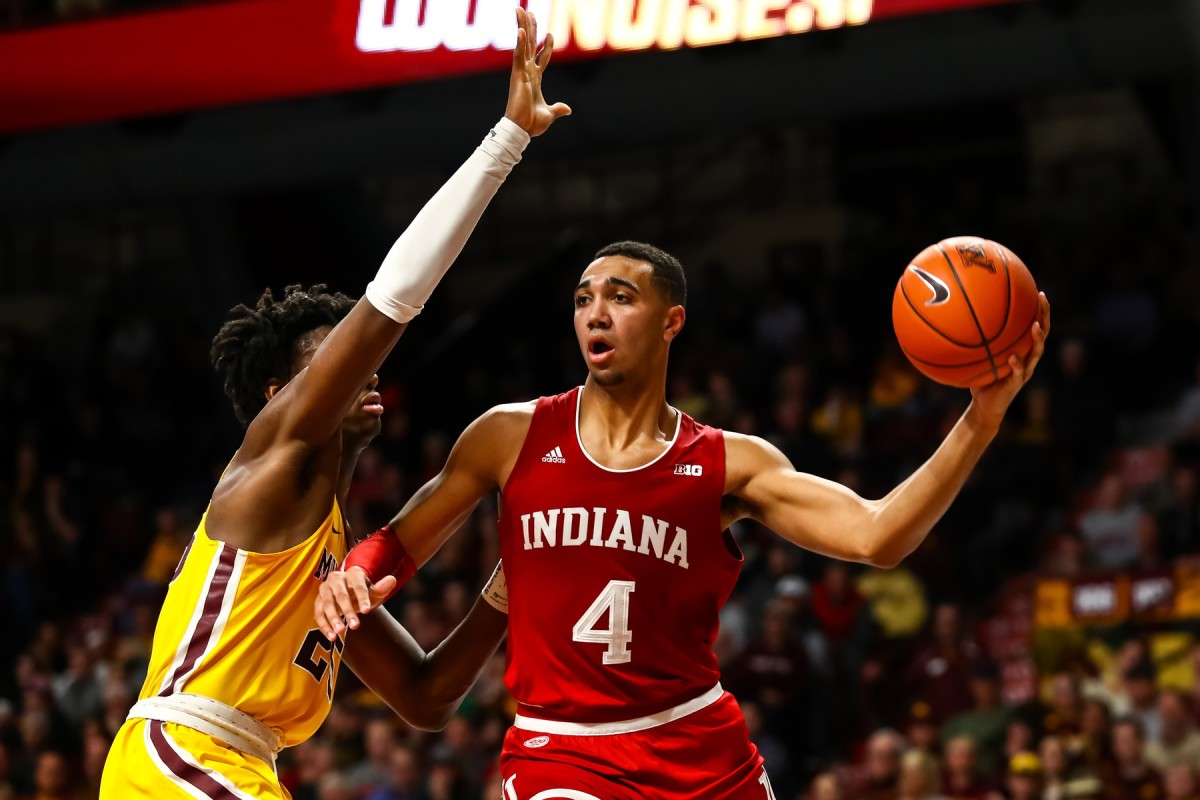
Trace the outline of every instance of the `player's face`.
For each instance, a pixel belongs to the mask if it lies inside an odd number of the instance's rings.
[[[614,386],[664,370],[667,347],[683,324],[683,308],[670,304],[652,279],[654,269],[646,262],[623,256],[606,256],[591,263],[583,273],[574,295],[574,323],[576,336],[591,377],[601,386]]]
[[[378,435],[382,428],[382,415],[384,411],[380,394],[376,390],[379,380],[377,375],[373,375],[362,389],[359,397],[351,407],[342,424],[343,437],[348,441],[369,441]],[[333,328],[329,326],[323,326],[308,334],[300,343],[300,352],[293,366],[293,377],[308,366],[320,345]]]

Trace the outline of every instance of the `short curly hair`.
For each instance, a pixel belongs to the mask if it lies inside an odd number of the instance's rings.
[[[222,377],[224,392],[232,401],[234,412],[244,429],[249,425],[266,404],[265,391],[271,379],[286,381],[306,335],[321,327],[335,325],[347,315],[356,301],[345,294],[328,292],[326,284],[316,284],[306,288],[296,283],[285,288],[283,299],[277,301],[268,287],[262,294],[253,308],[241,303],[230,310],[230,319],[223,323],[213,340],[210,355],[215,370]]]

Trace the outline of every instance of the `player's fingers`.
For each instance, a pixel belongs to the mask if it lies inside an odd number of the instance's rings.
[[[554,48],[554,41],[552,33],[548,33],[542,48],[538,56],[537,63],[540,74],[544,72],[551,60]]]
[[[1048,336],[1050,330],[1051,312],[1049,301],[1044,292],[1039,292],[1039,321],[1044,332],[1044,334]]]
[[[1008,364],[1010,368],[1012,377],[1019,387],[1024,382],[1025,374],[1025,365],[1022,359],[1015,354],[1011,354],[1008,360]]]
[[[538,38],[537,35],[537,21],[534,12],[527,12],[528,26],[529,26],[527,35],[528,47],[528,58],[536,63],[536,51]]]
[[[335,631],[340,632],[343,625],[352,628],[357,627],[358,622],[354,603],[347,585],[351,575],[347,573],[339,573],[340,579],[336,581],[332,579],[336,576],[332,573],[327,580],[327,585],[330,585],[333,608],[330,616],[335,616],[334,625]]]
[[[362,613],[367,613],[371,610],[372,606],[370,598],[371,592],[365,581],[361,582],[352,579],[348,579],[347,584],[347,591],[349,599],[352,604],[354,609]],[[357,627],[357,618],[351,623],[348,617],[348,623],[352,629]]]
[[[526,34],[524,28],[519,28],[517,32],[517,42],[513,52],[513,63],[514,71],[523,70],[526,47]]]
[[[556,119],[562,117],[571,115],[572,111],[570,107],[567,104],[560,102],[550,105],[550,109]]]
[[[364,606],[362,609],[364,613],[382,604],[395,589],[397,582],[397,578],[392,575],[388,575],[370,587],[369,598],[369,606]]]
[[[330,614],[330,607],[326,597],[319,596],[316,604],[314,613],[318,627],[330,641],[336,640],[338,632],[335,623],[337,618]]]

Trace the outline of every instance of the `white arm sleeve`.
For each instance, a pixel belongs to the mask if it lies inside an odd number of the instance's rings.
[[[459,254],[488,204],[521,156],[530,139],[530,135],[509,119],[502,118],[467,160],[426,204],[391,248],[373,281],[367,286],[366,297],[377,310],[399,323],[406,323],[419,314],[437,284]]]

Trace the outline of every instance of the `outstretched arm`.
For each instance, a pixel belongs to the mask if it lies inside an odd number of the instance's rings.
[[[252,425],[242,451],[248,456],[281,440],[321,445],[327,442],[408,324],[419,312],[461,250],[493,196],[518,161],[531,137],[543,133],[556,119],[571,112],[564,103],[547,104],[541,92],[541,80],[553,52],[553,36],[548,36],[543,51],[536,51],[536,22],[533,16],[517,8],[518,33],[504,118],[491,130],[471,156],[423,208],[388,253],[363,298],[323,342],[306,369],[278,393],[273,410]]]
[[[1040,296],[1038,321],[1033,324],[1034,347],[1024,359],[1011,357],[1012,375],[983,389],[972,389],[973,401],[935,453],[907,479],[880,500],[866,500],[840,484],[798,472],[778,449],[759,438],[726,433],[726,524],[743,517],[753,518],[797,545],[831,557],[887,567],[895,566],[921,543],[957,495],[970,472],[996,434],[1008,406],[1034,370],[1042,354],[1050,322],[1049,305],[1044,295]]]
[[[361,627],[347,638],[344,660],[365,685],[388,704],[399,716],[415,727],[426,730],[438,730],[444,727],[455,712],[504,636],[507,626],[506,593],[498,597],[493,588],[497,581],[503,582],[502,566],[498,565],[492,580],[464,619],[447,638],[427,654],[398,621],[384,610],[364,618]]]

